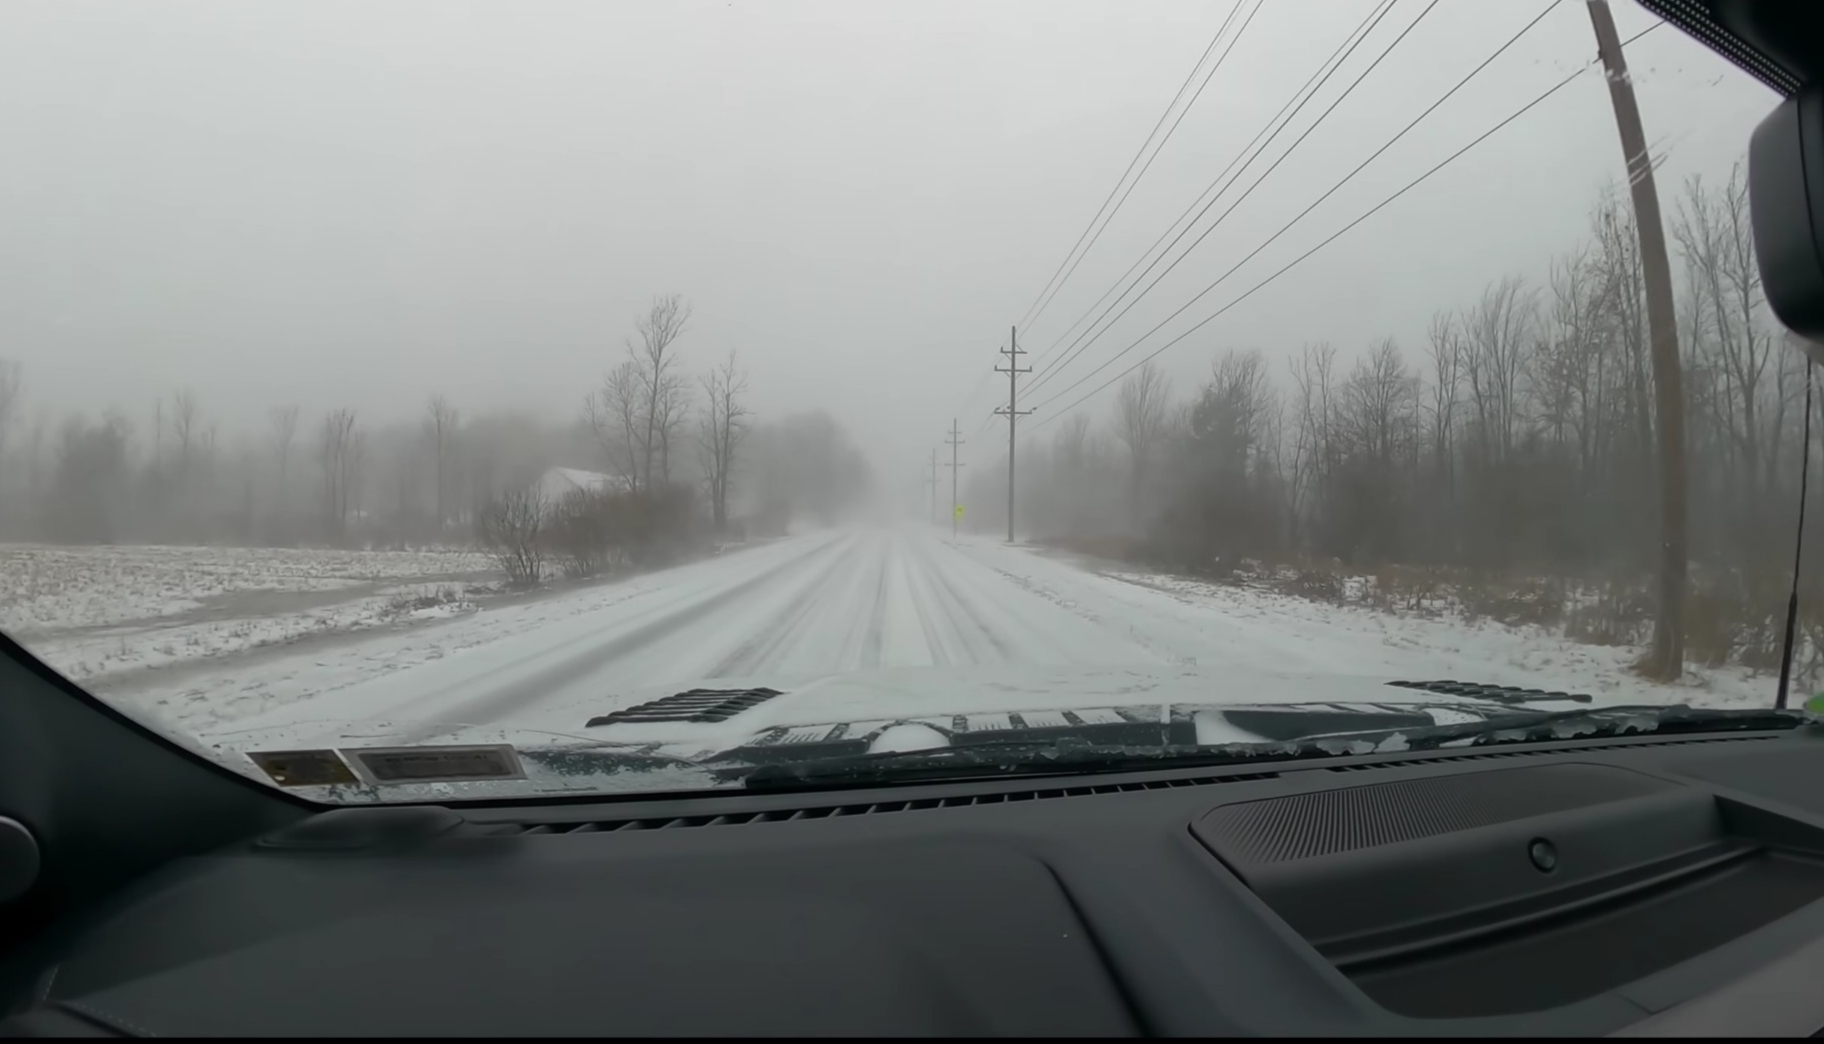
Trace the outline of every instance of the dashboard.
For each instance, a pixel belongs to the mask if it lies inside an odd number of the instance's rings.
[[[1824,1023],[1814,970],[1824,951],[1824,740],[1799,732],[1610,740],[1290,763],[809,793],[732,794],[542,806],[381,806],[333,810],[162,869],[36,943],[33,994],[0,1032],[13,1035],[555,1035],[559,1034],[1336,1035],[1815,1033]]]

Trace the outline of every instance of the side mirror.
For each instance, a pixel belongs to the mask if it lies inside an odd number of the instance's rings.
[[[1824,348],[1814,347],[1824,340],[1824,89],[1814,82],[1783,102],[1756,128],[1751,141],[1748,176],[1753,231],[1765,297],[1775,316],[1807,346],[1815,361],[1824,362]]]

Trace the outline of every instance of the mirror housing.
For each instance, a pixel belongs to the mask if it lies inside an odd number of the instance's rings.
[[[1824,88],[1811,83],[1783,102],[1754,130],[1749,153],[1748,177],[1753,235],[1766,300],[1777,319],[1798,337],[1816,357],[1820,350],[1809,345],[1824,341]]]

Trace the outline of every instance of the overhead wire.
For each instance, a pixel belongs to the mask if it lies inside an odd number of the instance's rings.
[[[1275,172],[1278,168],[1324,121],[1385,59],[1437,5],[1440,0],[1430,0],[1426,7],[1401,32],[1330,104],[1259,177],[1182,252],[1137,295],[1130,300],[1113,319],[1103,324],[1106,313],[1096,321],[1103,326],[1079,345],[1068,355],[1050,368],[1047,373],[1036,379],[1029,391],[1034,391],[1059,373],[1075,359],[1079,357],[1155,287],[1221,225],[1223,221],[1263,183]],[[1201,212],[1196,220],[1180,234],[1179,239],[1189,231],[1202,216]],[[1205,208],[1205,213],[1220,197],[1220,192]],[[1111,303],[1109,311],[1113,310],[1115,304]],[[1164,253],[1153,264],[1163,259]],[[1245,170],[1248,164],[1243,164],[1241,169]],[[1146,278],[1143,271],[1141,278]]]
[[[1114,355],[1045,401],[1051,402],[1068,394],[1132,350],[1204,297],[1359,174],[1508,50],[1558,6],[1560,0],[1550,0],[1540,12],[1402,128],[1272,235],[1201,291]]]
[[[1041,427],[1052,419],[1066,414],[1240,303],[1389,205],[1454,161],[1546,100],[1590,69],[1598,60],[1592,59],[1533,99],[1328,237],[1306,251],[1195,325],[1184,331],[1143,358],[1066,406],[1035,422],[1034,427]],[[1622,42],[1624,47],[1657,28],[1662,22],[1649,27]]]
[[[1127,181],[1128,175],[1133,172],[1135,166],[1145,154],[1162,127],[1183,98],[1187,89],[1196,78],[1198,72],[1220,43],[1224,34],[1233,20],[1234,16],[1246,0],[1236,0],[1230,11],[1211,38],[1208,44],[1187,74],[1180,86],[1133,157],[1121,176],[1110,190],[1098,210],[1065,257],[1060,261],[1059,265],[1033,302],[1028,306],[1027,313],[1022,316],[1019,326],[1026,326],[1030,315],[1032,321],[1036,321],[1037,315],[1033,313],[1033,309],[1045,297],[1047,290],[1051,290],[1054,297],[1056,292],[1052,282],[1057,281],[1057,287],[1061,288],[1063,281],[1058,280],[1058,275],[1070,262],[1073,255],[1077,255],[1077,248],[1083,245],[1084,240],[1096,226],[1097,222],[1108,209],[1110,201],[1114,199],[1116,194]],[[994,372],[992,368],[985,368],[963,402],[962,411],[966,412]],[[1195,94],[1192,98],[1192,105],[1201,93],[1203,88],[1210,81],[1207,75]],[[1159,147],[1162,148],[1165,142],[1176,128],[1178,121],[1174,121],[1171,129],[1167,131],[1166,138],[1160,140]],[[1140,173],[1128,187],[1129,193],[1145,173],[1147,167],[1143,167]],[[1189,108],[1188,104],[1178,113],[1180,122]],[[1222,59],[1219,58],[1217,63],[1210,67],[1211,76],[1220,65]],[[1127,196],[1122,195],[1121,202],[1115,205],[1117,211]],[[1005,348],[1004,344],[997,346],[996,352],[998,353]],[[1154,148],[1152,156],[1156,158],[1159,150]],[[1153,158],[1148,158],[1146,166],[1150,167]],[[992,420],[994,414],[990,413],[987,420]],[[1113,212],[1109,212],[1109,220],[1113,219]],[[1094,239],[1090,239],[1090,246],[1094,246]],[[1063,280],[1068,280],[1070,274],[1066,274]],[[1044,306],[1039,306],[1039,312],[1043,311]],[[1081,260],[1081,256],[1077,256],[1078,264]],[[1097,231],[1096,236],[1099,237],[1101,231]],[[1229,53],[1225,49],[1224,57]],[[1108,222],[1103,222],[1104,229]],[[1084,248],[1085,255],[1088,248]]]
[[[1116,183],[1110,190],[1096,213],[1033,301],[1023,313],[1017,325],[1025,326],[1048,291],[1100,219],[1159,132],[1209,56],[1215,49],[1221,38],[1245,0],[1237,0],[1192,68]]]
[[[1033,367],[1040,370],[1051,353],[1105,302],[1109,295],[1122,285],[1142,263],[1146,261],[1187,216],[1191,214],[1212,190],[1221,191],[1218,187],[1239,161],[1272,129],[1277,136],[1275,125],[1298,102],[1302,108],[1301,96],[1308,101],[1308,93],[1322,87],[1319,77],[1328,78],[1328,72],[1334,72],[1333,64],[1339,64],[1353,52],[1354,47],[1392,6],[1397,0],[1382,0],[1332,52],[1269,120],[1256,132],[1254,136],[1178,215],[1125,271],[1073,322],[1034,359]],[[1281,130],[1284,124],[1278,124]]]
[[[964,401],[962,407],[957,413],[967,413],[969,407],[974,401],[995,371],[991,369],[985,369],[982,373]],[[1001,342],[994,350],[997,355],[1006,349],[1006,342]]]
[[[1035,325],[1086,257],[1160,154],[1180,123],[1193,107],[1266,1],[1255,0],[1255,4],[1203,78],[1196,91],[1179,111],[1177,117],[1115,204],[1061,279],[1051,289],[1050,294],[1038,310],[1020,322],[1021,329]],[[1240,2],[1231,12],[1231,19],[1240,6]]]

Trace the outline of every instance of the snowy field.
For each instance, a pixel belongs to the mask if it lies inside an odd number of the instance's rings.
[[[333,642],[312,643],[208,661],[204,670],[117,675],[95,686],[121,707],[224,749],[348,742],[578,738],[586,719],[687,687],[771,685],[789,694],[768,704],[768,717],[782,722],[832,720],[833,713],[901,715],[966,706],[1005,708],[1105,704],[1115,694],[1213,702],[1310,698],[1316,687],[1264,693],[1229,679],[1262,674],[1363,678],[1446,678],[1591,693],[1604,703],[1769,704],[1773,679],[1737,671],[1698,672],[1676,686],[1645,682],[1626,669],[1636,650],[1579,645],[1537,630],[1443,619],[1415,619],[1309,602],[1282,595],[1131,572],[1101,572],[1031,549],[913,530],[817,532],[658,572]],[[834,676],[871,681],[835,692],[817,681]]]
[[[71,678],[93,682],[118,673],[231,654],[317,634],[352,631],[408,620],[472,612],[472,596],[492,588],[496,571],[487,557],[466,551],[365,551],[147,546],[75,547],[0,544],[0,627]]]

